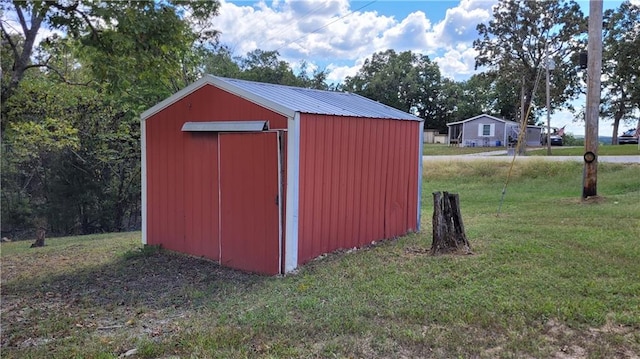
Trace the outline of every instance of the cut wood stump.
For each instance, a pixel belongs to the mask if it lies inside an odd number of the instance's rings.
[[[434,203],[433,222],[433,240],[430,254],[435,255],[447,253],[453,253],[472,254],[470,245],[466,236],[460,210],[459,194],[445,192],[433,192]]]
[[[46,232],[46,228],[40,227],[36,229],[36,238],[35,242],[31,244],[30,248],[44,247],[45,243]]]
[[[46,231],[47,225],[47,221],[44,217],[39,217],[34,220],[34,224],[36,228],[36,239],[34,243],[32,243],[31,248],[43,247],[45,244]]]

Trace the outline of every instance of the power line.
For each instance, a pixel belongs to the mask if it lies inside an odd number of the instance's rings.
[[[298,23],[303,20],[304,20],[319,11],[325,4],[322,3],[317,7],[314,9],[308,11],[300,17],[295,19],[296,23]],[[282,30],[281,30],[273,36],[268,39],[268,41],[270,41],[274,39],[280,35],[281,34],[289,30],[289,26],[283,26]]]
[[[353,14],[353,13],[363,9],[371,5],[376,2],[378,0],[374,0],[356,9],[351,11],[344,15],[308,33],[292,41],[288,42],[276,49],[276,51],[278,51],[283,48],[292,44],[292,43],[296,43],[300,40],[307,37],[312,34],[316,33],[321,30],[347,17]]]

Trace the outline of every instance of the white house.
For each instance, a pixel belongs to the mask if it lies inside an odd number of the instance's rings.
[[[519,123],[512,121],[501,119],[487,114],[483,114],[461,121],[448,123],[448,143],[452,145],[457,145],[463,147],[497,147],[506,146],[516,142],[520,129]],[[526,134],[526,142],[527,146],[540,146],[540,139],[542,127],[538,126],[527,125]]]

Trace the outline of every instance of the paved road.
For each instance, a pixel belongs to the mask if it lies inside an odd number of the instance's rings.
[[[501,161],[511,161],[514,157],[506,155],[506,151],[498,151],[494,152],[490,152],[462,155],[440,156],[423,156],[423,163],[445,161],[463,161],[478,160]],[[551,161],[576,161],[583,162],[582,156],[517,156],[515,161],[534,161],[538,160]],[[640,164],[640,156],[599,156],[598,161],[602,163],[633,163]]]

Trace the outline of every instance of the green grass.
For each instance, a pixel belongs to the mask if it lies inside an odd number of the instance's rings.
[[[637,144],[626,144],[624,145],[600,145],[598,148],[598,155],[616,156],[617,155],[640,156],[640,150]],[[585,151],[583,146],[573,147],[562,147],[552,146],[552,155],[557,156],[582,156]],[[527,152],[528,155],[541,156],[547,156],[547,148],[531,150]]]
[[[503,151],[507,149],[503,147],[463,147],[449,146],[445,144],[423,144],[423,155],[431,156],[454,155],[461,155],[485,152]],[[599,145],[598,155],[616,156],[614,155],[640,156],[640,151],[637,145],[631,144],[627,145]],[[582,156],[584,153],[584,146],[573,147],[573,146],[568,147],[552,146],[552,156]],[[545,148],[531,149],[527,150],[527,155],[532,156],[547,156],[547,149]]]
[[[588,357],[593,358],[634,357],[640,350],[640,165],[600,164],[598,174],[599,197],[586,202],[580,201],[582,164],[535,161],[515,163],[499,215],[497,210],[510,164],[483,162],[435,163],[425,167],[422,231],[356,251],[332,254],[309,263],[292,276],[262,277],[224,269],[213,263],[153,249],[139,250],[139,233],[49,239],[45,248],[28,249],[29,242],[2,243],[2,357],[114,358],[132,348],[138,348],[137,358],[178,357],[215,358],[421,357],[450,358]],[[466,230],[474,256],[429,256],[432,192],[443,190],[459,193]]]
[[[503,147],[465,147],[449,146],[445,144],[423,144],[423,155],[435,156],[446,155],[460,155],[494,151],[507,150]]]

